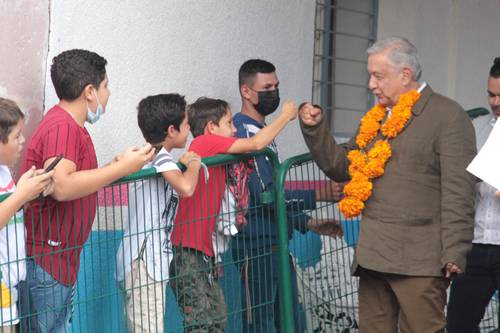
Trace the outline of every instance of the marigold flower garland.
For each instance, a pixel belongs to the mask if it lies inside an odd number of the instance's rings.
[[[385,166],[392,153],[389,139],[395,138],[398,134],[402,132],[411,116],[411,110],[413,106],[420,97],[421,94],[414,89],[404,94],[400,95],[398,102],[393,108],[391,112],[391,116],[382,125],[381,123],[385,116],[387,111],[385,107],[379,104],[370,109],[362,119],[358,134],[356,138],[356,143],[360,149],[350,151],[347,156],[350,163],[349,168],[351,179],[345,186],[343,191],[344,197],[339,204],[339,208],[345,217],[349,218],[361,214],[365,206],[364,203],[371,196],[373,187],[372,179],[382,176],[384,174]],[[364,150],[376,137],[380,130],[384,137],[376,141],[368,152]]]

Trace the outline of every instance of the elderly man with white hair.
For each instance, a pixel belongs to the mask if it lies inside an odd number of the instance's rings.
[[[462,273],[465,266],[466,253],[470,250],[473,233],[473,200],[474,180],[466,171],[466,167],[476,153],[474,129],[466,113],[457,103],[433,91],[429,85],[420,81],[421,67],[416,48],[404,38],[394,37],[378,41],[367,50],[368,56],[369,88],[379,102],[363,116],[354,138],[342,145],[338,145],[330,133],[326,119],[322,112],[308,104],[300,109],[301,129],[306,142],[317,164],[331,178],[338,182],[349,181],[344,188],[344,197],[338,206],[346,218],[363,214],[352,272],[360,277],[359,300],[360,332],[423,332],[444,332],[446,324],[444,310],[446,302],[446,291],[451,275]]]

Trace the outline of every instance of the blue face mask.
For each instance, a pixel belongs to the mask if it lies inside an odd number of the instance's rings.
[[[99,101],[96,93],[94,89],[94,95],[96,98],[98,104],[95,112],[92,112],[89,107],[87,101],[87,120],[90,124],[94,124],[99,120],[101,116],[104,112],[103,108],[100,102]]]

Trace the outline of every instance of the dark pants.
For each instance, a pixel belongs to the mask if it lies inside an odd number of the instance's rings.
[[[447,315],[447,328],[450,333],[466,332],[467,333],[480,332],[479,325],[484,315],[485,310],[491,299],[495,291],[499,289],[500,283],[500,245],[493,245],[473,244],[472,251],[468,254],[467,261],[466,272],[462,275],[457,276],[452,283]]]
[[[280,325],[280,300],[278,287],[279,285],[279,255],[277,249],[264,248],[260,249],[246,250],[233,248],[233,258],[240,272],[242,315],[243,332],[269,333],[276,332],[281,332]],[[305,318],[304,313],[300,311],[298,296],[297,276],[290,257],[290,264],[292,295],[295,324],[295,333],[305,332]]]

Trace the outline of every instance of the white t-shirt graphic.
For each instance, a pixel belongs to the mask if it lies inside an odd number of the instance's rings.
[[[163,281],[168,280],[169,272],[169,265],[173,255],[170,236],[179,201],[179,197],[173,187],[159,174],[157,177],[138,180],[128,185],[128,206],[129,222],[124,227],[124,238],[119,247],[116,258],[116,280],[120,282],[125,279],[125,275],[130,273],[133,261],[141,256],[147,268],[148,275],[156,281]],[[153,161],[143,167],[148,168],[154,167],[157,173],[179,169],[172,155],[166,150],[162,148]]]

